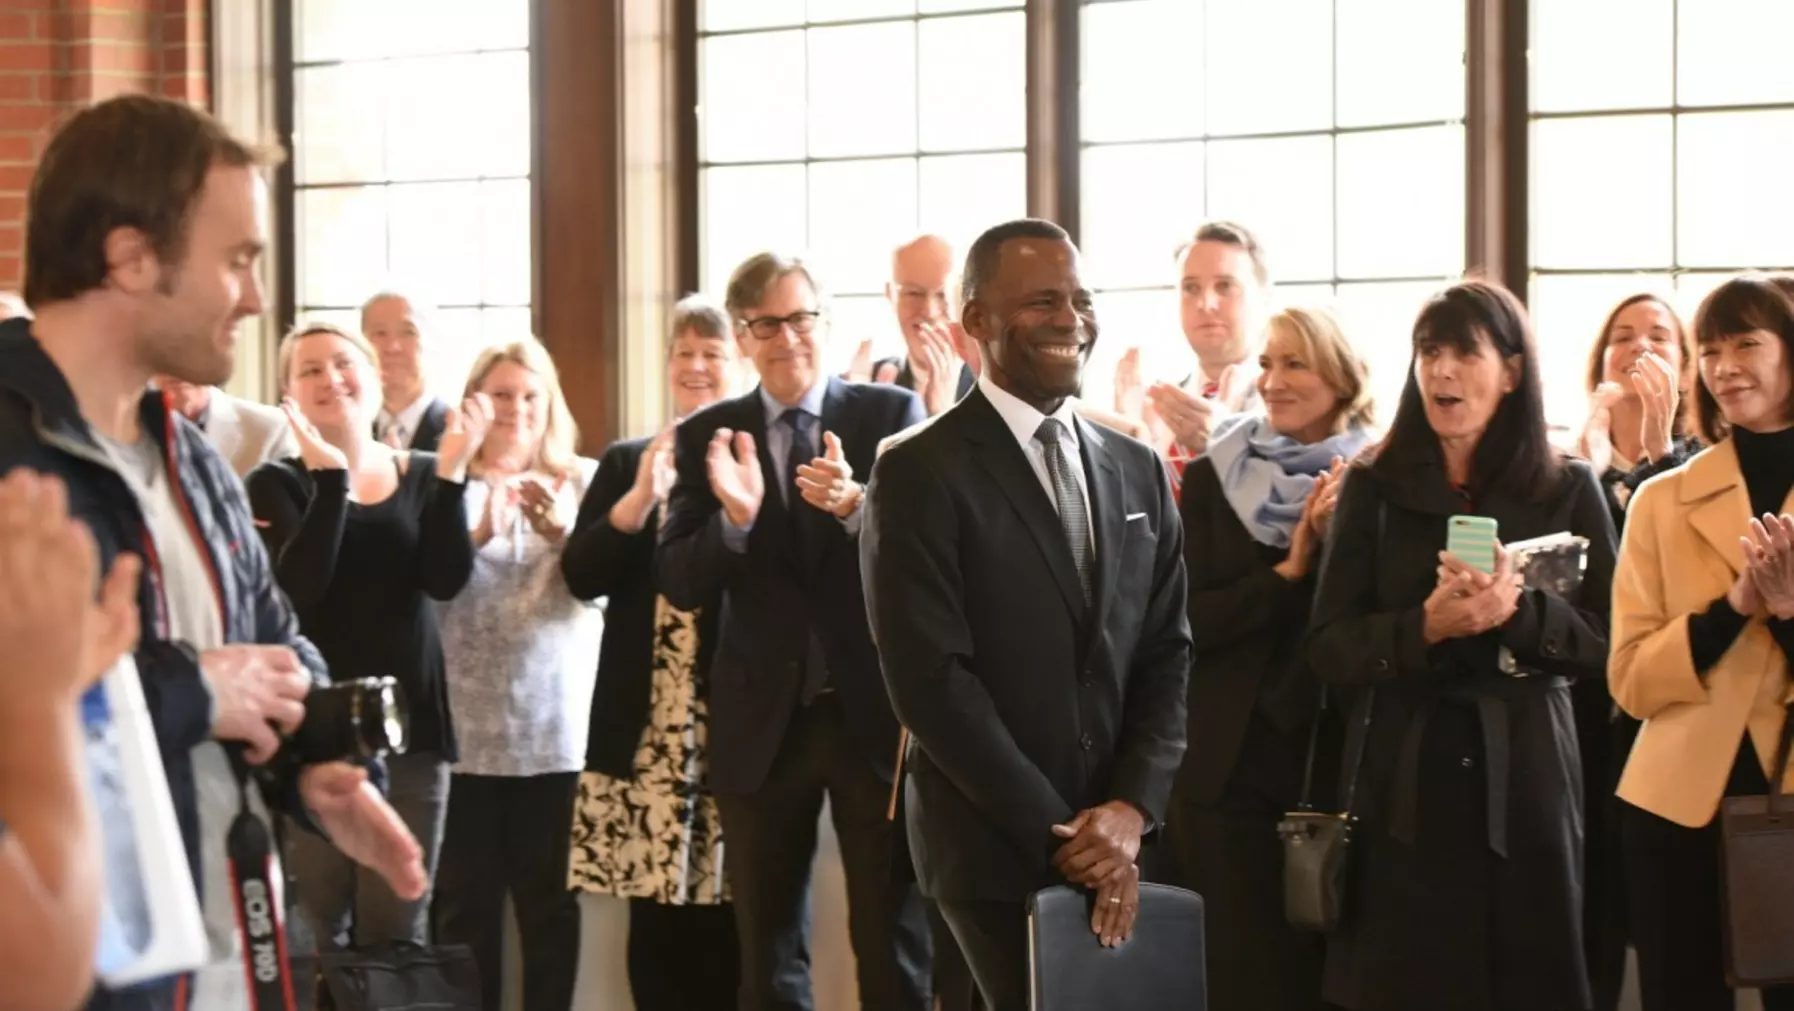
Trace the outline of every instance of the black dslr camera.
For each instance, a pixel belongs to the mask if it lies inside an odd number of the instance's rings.
[[[299,765],[306,765],[340,761],[359,763],[392,754],[404,754],[408,741],[409,720],[407,700],[397,680],[388,676],[343,681],[313,688],[305,697],[305,717],[288,742],[288,750]]]

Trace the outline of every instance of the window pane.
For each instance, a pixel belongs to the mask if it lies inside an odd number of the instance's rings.
[[[1460,272],[1464,261],[1464,135],[1462,127],[1451,126],[1343,135],[1337,138],[1339,276],[1358,278],[1444,276]]]
[[[1334,284],[1329,283],[1276,283],[1271,290],[1272,304],[1278,309],[1294,307],[1333,309],[1336,301]]]
[[[1677,194],[1679,263],[1698,266],[1764,267],[1794,265],[1794,199],[1787,192],[1789,166],[1794,165],[1794,111],[1684,115],[1679,120]]]
[[[1082,10],[1081,139],[1090,142],[1120,141],[1199,136],[1203,128],[1202,68],[1195,64],[1201,53],[1202,25],[1201,5],[1187,0],[1135,0],[1131,2],[1092,4]]]
[[[1794,36],[1794,4],[1781,0],[1683,0],[1678,5],[1678,101],[1685,105],[1780,102],[1794,100],[1794,62],[1789,59],[1787,41]]]
[[[873,360],[903,354],[905,349],[889,302],[881,295],[835,296],[830,298],[828,304],[829,331],[823,357],[828,373],[836,376],[846,371],[860,343],[868,339],[873,341]]]
[[[1385,431],[1393,419],[1412,359],[1412,334],[1414,321],[1425,300],[1445,285],[1439,282],[1396,282],[1392,283],[1346,283],[1339,286],[1334,308],[1348,341],[1366,360],[1370,373],[1370,386],[1376,399],[1376,422]]]
[[[301,324],[322,324],[333,325],[352,333],[359,331],[360,323],[359,309],[317,309],[301,307],[296,314],[296,321]]]
[[[1337,115],[1340,126],[1356,126],[1459,119],[1464,114],[1464,86],[1465,4],[1435,0],[1340,0],[1336,3]]]
[[[387,159],[391,179],[404,180],[529,174],[531,157],[528,53],[508,52],[473,56],[423,58],[394,61],[389,66],[390,104]]]
[[[1559,268],[1668,266],[1672,261],[1671,121],[1667,116],[1585,118],[1535,121],[1533,132],[1531,198],[1532,258],[1538,266]]]
[[[1687,272],[1676,277],[1675,295],[1672,301],[1685,325],[1692,331],[1701,301],[1716,287],[1739,274],[1731,271],[1715,272]]]
[[[490,304],[528,305],[532,300],[531,185],[528,180],[505,180],[480,183],[482,209],[480,246],[483,254],[481,301]]]
[[[426,336],[425,361],[431,391],[453,402],[458,402],[474,360],[487,344],[482,327],[482,311],[476,308],[440,308],[431,313],[429,330]]]
[[[923,14],[933,13],[1005,8],[1019,8],[1023,6],[1023,0],[919,0],[918,9]]]
[[[529,44],[529,0],[386,0],[382,3],[356,0],[359,5],[387,8],[389,31],[378,41],[384,55],[450,53],[503,49],[525,49]]]
[[[748,256],[765,249],[802,251],[807,238],[807,208],[806,170],[803,164],[730,168],[712,168],[704,170],[704,289],[720,292],[735,266]]]
[[[920,25],[920,61],[927,70],[920,78],[920,143],[923,150],[937,151],[1024,146],[1026,130],[1025,87],[1025,15],[1014,13],[924,21]]]
[[[914,159],[897,159],[813,164],[809,171],[810,203],[809,249],[817,267],[819,283],[829,290],[844,293],[879,293],[890,276],[892,249],[912,236],[916,220],[917,180]]]
[[[909,15],[915,13],[915,0],[808,0],[808,16],[811,21],[838,21]]]
[[[808,31],[809,74],[808,79],[809,144],[812,155],[820,157],[912,152],[916,145],[917,90],[916,81],[915,22],[904,22],[814,29]],[[770,101],[763,93],[755,101]]]
[[[386,64],[360,63],[295,69],[296,110],[295,169],[299,184],[373,181],[385,178],[385,154]]]
[[[1546,275],[1534,278],[1530,304],[1540,355],[1547,414],[1549,421],[1579,434],[1588,414],[1587,376],[1588,358],[1603,321],[1620,300],[1639,292],[1666,293],[1669,287],[1668,275],[1638,274]]]
[[[1587,111],[1623,108],[1662,108],[1672,104],[1675,68],[1673,0],[1531,0],[1531,105],[1537,111]]]
[[[1216,141],[1209,144],[1207,216],[1245,222],[1263,241],[1277,278],[1329,278],[1333,275],[1333,137],[1326,135],[1304,137],[1240,141]]]
[[[700,0],[699,30],[708,32],[799,25],[805,20],[805,0]]]
[[[920,200],[918,230],[939,234],[951,242],[959,259],[982,231],[996,224],[1026,215],[1025,155],[1017,153],[926,157],[920,160]]]
[[[385,11],[381,5],[363,0],[295,0],[297,29],[295,58],[299,62],[309,62],[363,58],[379,54],[386,44]]]
[[[1208,128],[1211,134],[1255,133],[1327,128],[1332,125],[1333,51],[1332,0],[1209,0],[1206,16]],[[1190,39],[1177,40],[1188,53]],[[1187,66],[1187,55],[1177,65]]]
[[[441,183],[394,186],[389,190],[390,214],[390,274],[406,290],[414,290],[435,304],[467,304],[480,302],[482,263],[480,187],[478,183]]]
[[[704,160],[712,162],[791,159],[805,156],[804,110],[797,97],[804,94],[805,56],[803,31],[792,31],[707,39],[700,42],[703,106],[699,109]],[[731,2],[729,6],[758,6]]]
[[[534,335],[531,309],[527,307],[501,307],[484,309],[482,313],[484,339],[488,345],[513,342]]]
[[[1113,382],[1116,365],[1126,352],[1137,346],[1141,351],[1141,375],[1143,382],[1180,381],[1191,373],[1195,360],[1181,332],[1175,292],[1169,288],[1139,291],[1101,292],[1094,297],[1100,333],[1084,373],[1083,400],[1103,409],[1114,408]]]
[[[1203,213],[1203,146],[1200,142],[1092,148],[1083,154],[1082,211],[1082,250],[1085,255],[1085,283],[1096,288],[1151,286],[1174,281],[1173,251],[1196,227]]]
[[[348,187],[298,191],[295,195],[299,257],[297,282],[303,303],[311,305],[356,306],[383,282],[387,275],[387,203],[385,187]]]

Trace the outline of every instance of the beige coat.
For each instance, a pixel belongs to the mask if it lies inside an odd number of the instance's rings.
[[[1728,440],[1698,455],[1686,465],[1645,482],[1631,502],[1614,580],[1609,685],[1617,704],[1644,723],[1619,782],[1618,795],[1628,802],[1688,828],[1707,825],[1715,814],[1747,728],[1766,773],[1770,774],[1784,719],[1784,704],[1791,699],[1787,658],[1774,641],[1761,615],[1754,618],[1703,680],[1692,667],[1687,618],[1727,592],[1744,565],[1740,539],[1746,533],[1751,507],[1733,443]],[[1794,494],[1782,510],[1794,511]]]

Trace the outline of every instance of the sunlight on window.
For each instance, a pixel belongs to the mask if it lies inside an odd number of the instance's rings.
[[[489,339],[510,339],[530,332],[532,241],[529,16],[527,0],[300,0],[295,6],[295,204],[298,316],[359,326],[358,306],[378,289],[395,287],[437,307],[430,331],[431,379],[441,393],[457,395],[467,366]]]
[[[963,249],[985,227],[1023,212],[1026,206],[1026,22],[1019,0],[815,0],[780,3],[707,0],[699,20],[701,287],[719,298],[735,265],[757,251],[772,249],[803,254],[831,297],[832,336],[827,354],[844,368],[861,339],[874,339],[878,356],[900,354],[902,343],[883,293],[894,247],[924,231],[937,232]]]

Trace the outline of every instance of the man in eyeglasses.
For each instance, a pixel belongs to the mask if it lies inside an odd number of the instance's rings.
[[[825,374],[826,331],[817,284],[802,261],[764,252],[738,266],[724,296],[743,353],[753,361],[762,382],[752,393],[705,408],[678,426],[675,485],[669,496],[657,567],[662,593],[674,607],[694,608],[722,592],[722,627],[709,675],[711,782],[728,842],[729,875],[741,944],[741,1011],[814,1008],[809,972],[809,894],[819,812],[827,796],[845,864],[861,1007],[867,1011],[924,1011],[930,1002],[929,929],[914,884],[899,884],[892,870],[893,826],[886,813],[899,735],[868,630],[857,548],[862,490],[857,478],[870,470],[879,441],[923,420],[923,404],[913,392],[893,386],[848,383]]]

